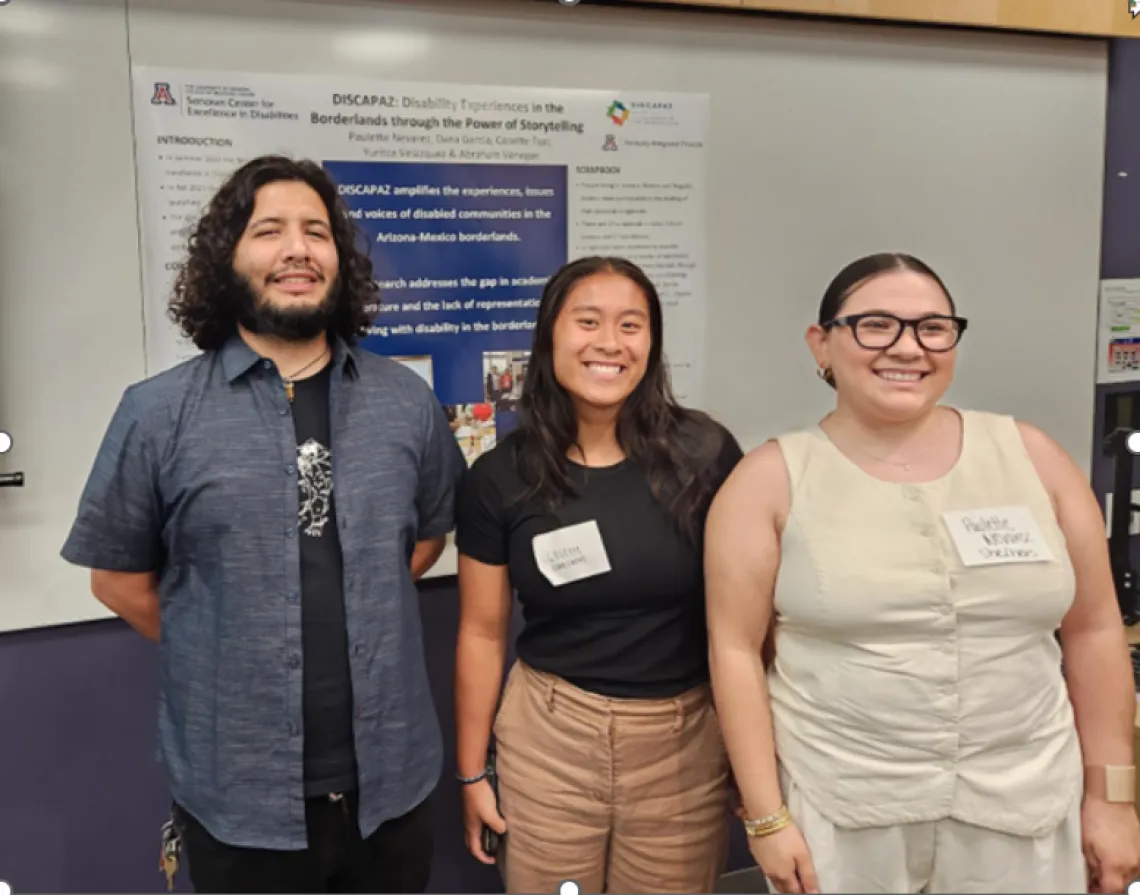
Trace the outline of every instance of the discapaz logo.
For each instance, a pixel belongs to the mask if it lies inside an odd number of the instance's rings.
[[[1140,0],[1128,0],[1128,11],[1134,20],[1140,13]]]
[[[611,102],[605,113],[614,124],[620,126],[624,124],[630,116],[630,110],[620,101],[616,99]]]

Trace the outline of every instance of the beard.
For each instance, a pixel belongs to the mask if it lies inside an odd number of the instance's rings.
[[[290,342],[311,340],[329,329],[336,313],[338,284],[335,280],[330,286],[318,305],[306,306],[279,307],[261,291],[255,288],[249,279],[231,270],[228,277],[227,293],[235,311],[237,322],[248,331]]]

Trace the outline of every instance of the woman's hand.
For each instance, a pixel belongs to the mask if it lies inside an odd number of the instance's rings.
[[[496,864],[496,858],[485,853],[482,846],[482,833],[484,824],[501,835],[506,832],[506,823],[497,808],[495,795],[488,780],[484,779],[477,782],[463,786],[464,820],[468,849],[475,858],[485,864]]]
[[[807,844],[800,830],[793,824],[777,832],[764,836],[749,836],[749,847],[753,857],[776,891],[780,893],[820,893],[819,884]]]
[[[1082,847],[1089,870],[1089,891],[1100,893],[1126,893],[1129,884],[1140,876],[1140,820],[1132,803],[1111,803],[1099,798],[1085,797],[1081,808]]]

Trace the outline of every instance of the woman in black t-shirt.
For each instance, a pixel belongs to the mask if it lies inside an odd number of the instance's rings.
[[[574,880],[584,892],[709,892],[722,869],[727,849],[728,766],[708,687],[702,556],[704,518],[712,497],[742,455],[734,437],[704,414],[677,406],[672,397],[662,356],[662,312],[654,286],[637,266],[618,258],[585,258],[566,265],[549,280],[541,300],[521,401],[520,428],[475,462],[460,493],[457,530],[461,608],[456,685],[459,777],[463,785],[468,847],[484,863],[496,860],[484,851],[483,827],[505,834],[498,852],[507,892],[557,892],[560,881]],[[511,617],[512,590],[517,590],[524,618],[514,663],[496,713]],[[497,774],[489,779],[486,768],[491,729],[496,739]]]

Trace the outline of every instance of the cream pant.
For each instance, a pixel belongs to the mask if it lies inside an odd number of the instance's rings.
[[[1043,893],[1087,893],[1086,863],[1081,849],[1080,800],[1055,832],[1036,838],[1020,837],[978,827],[950,819],[933,822],[861,829],[838,828],[820,814],[805,798],[786,773],[782,772],[785,800],[808,845],[822,893],[944,893],[989,895]],[[769,880],[769,891],[778,891]]]

